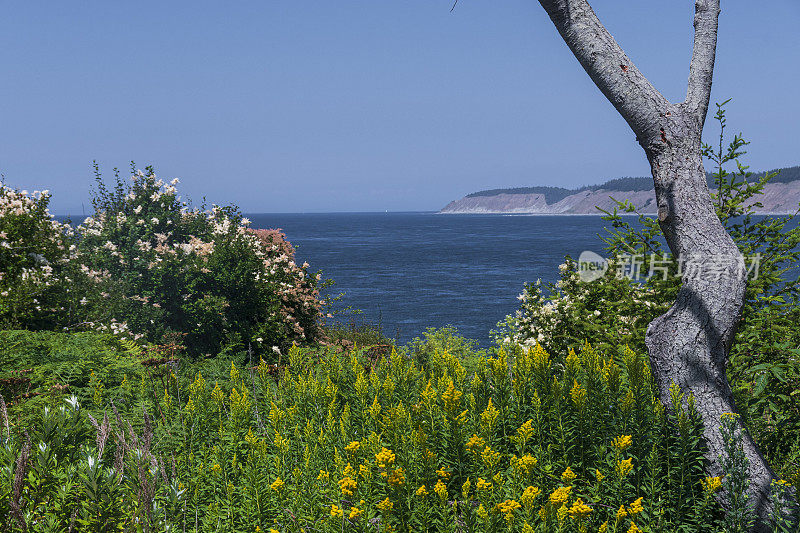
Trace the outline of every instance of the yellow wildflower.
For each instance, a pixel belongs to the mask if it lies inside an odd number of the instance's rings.
[[[375,455],[376,460],[376,464],[383,469],[394,463],[396,456],[392,451],[384,447],[380,450],[382,451]]]
[[[330,478],[329,477],[330,473],[328,471],[324,470],[320,470],[320,472],[318,476],[317,475],[317,480],[326,481]]]
[[[349,519],[352,520],[359,518],[364,512],[363,509],[360,509],[356,507],[351,507],[349,515]]]
[[[631,503],[628,509],[628,513],[631,515],[636,515],[644,510],[642,504],[643,497],[639,497]]]
[[[593,509],[584,503],[581,498],[577,498],[569,510],[570,515],[574,518],[581,519],[591,513]]]
[[[359,450],[360,446],[360,442],[358,441],[352,441],[345,447],[345,451],[350,452],[355,452]]]
[[[567,484],[571,483],[577,476],[573,472],[570,467],[567,467],[565,471],[561,474],[561,478],[564,483]]]
[[[479,518],[483,519],[481,520],[486,520],[488,517],[488,513],[484,507],[482,503],[480,503],[478,508],[476,512]]]
[[[401,468],[397,468],[388,476],[387,481],[390,485],[399,487],[403,485],[405,482],[404,470]]]
[[[449,384],[446,390],[442,394],[441,398],[444,405],[446,411],[450,412],[456,409],[463,393],[455,388],[452,380],[449,380]]]
[[[553,492],[549,497],[549,502],[554,505],[558,505],[563,504],[567,501],[571,492],[572,488],[570,485],[565,487],[560,487]]]
[[[534,431],[532,427],[532,420],[529,420],[524,423],[518,428],[517,433],[523,444],[527,442],[532,436]]]
[[[623,435],[613,439],[612,444],[616,449],[620,451],[624,450],[628,448],[632,445],[632,435]]]
[[[627,517],[628,515],[624,505],[621,505],[619,509],[616,514],[616,517],[618,520]]]
[[[617,462],[615,470],[620,477],[624,477],[630,473],[633,467],[632,462],[632,457],[627,459],[623,460]]]
[[[528,486],[523,492],[521,496],[521,500],[527,509],[531,508],[536,498],[541,492],[539,488],[532,486]]]
[[[707,477],[701,481],[704,491],[708,493],[713,493],[717,491],[721,486],[721,477]]]
[[[602,473],[599,469],[596,469],[595,474],[598,483],[602,483],[603,480],[605,476]]]
[[[273,491],[279,491],[284,488],[285,484],[285,483],[279,476],[270,486]]]
[[[486,427],[489,429],[493,428],[499,415],[499,411],[495,408],[492,402],[491,397],[486,408],[481,415],[481,425]]]
[[[393,503],[388,497],[377,504],[376,503],[376,508],[381,511],[386,513],[390,512],[393,508]]]
[[[538,462],[536,458],[528,454],[527,454],[519,458],[513,455],[510,461],[512,467],[516,470],[528,475],[532,473],[533,469]]]
[[[557,518],[559,522],[563,522],[565,520],[569,513],[569,509],[565,503],[558,508],[557,513]]]
[[[428,495],[429,493],[426,487],[424,484],[418,488],[415,493],[418,496],[423,497]]]
[[[513,518],[513,512],[516,510],[521,508],[520,504],[514,500],[507,499],[503,502],[497,505],[498,510],[503,514],[505,519],[510,522]]]
[[[330,516],[334,518],[341,518],[343,515],[343,509],[339,508],[337,505],[333,504],[331,507],[330,512]]]
[[[572,388],[570,391],[570,395],[574,404],[580,409],[584,408],[587,398],[587,391],[575,380]]]
[[[501,460],[501,454],[492,450],[489,446],[486,446],[481,453],[482,460],[489,469],[493,470]]]
[[[438,480],[434,488],[434,490],[441,500],[445,501],[448,495],[447,489],[445,484],[440,480]]]
[[[475,434],[468,440],[466,446],[469,450],[477,454],[482,449],[486,446],[485,440]]]
[[[463,483],[462,488],[462,495],[465,500],[468,500],[468,496],[471,486],[471,482],[469,478],[467,478],[467,480]]]
[[[608,526],[608,522],[606,521],[599,526],[598,533],[606,533],[607,531]]]
[[[437,469],[436,472],[438,476],[447,479],[450,477],[450,473],[443,467]]]
[[[478,478],[477,482],[476,487],[478,491],[487,491],[492,489],[492,483],[488,482],[482,478]]]
[[[628,533],[641,533],[641,530],[633,523],[631,523],[631,525],[627,532]]]
[[[357,482],[349,476],[345,476],[345,477],[341,479],[338,483],[340,487],[342,493],[347,496],[352,496],[354,491],[357,487]]]

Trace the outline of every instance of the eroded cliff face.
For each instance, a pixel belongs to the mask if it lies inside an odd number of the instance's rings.
[[[600,189],[595,191],[588,190],[580,191],[552,204],[547,203],[543,194],[499,194],[491,196],[465,197],[450,203],[439,212],[445,214],[602,214],[598,208],[611,211],[617,205],[612,198],[620,201],[627,200],[634,204],[639,212],[649,214],[656,214],[655,194],[653,189],[645,191],[613,191]],[[785,214],[797,211],[800,200],[800,180],[787,183],[772,183],[765,186],[763,195],[759,195],[757,200],[764,206],[756,209],[756,213],[769,214]]]

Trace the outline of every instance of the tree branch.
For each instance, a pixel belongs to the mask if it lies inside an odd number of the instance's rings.
[[[660,125],[670,106],[669,101],[655,89],[649,81],[637,68],[602,24],[586,0],[539,0],[565,42],[596,85],[627,122],[643,146],[658,138]]]
[[[687,110],[696,117],[701,131],[705,120],[709,103],[714,67],[718,28],[718,18],[720,11],[720,0],[696,0],[695,7],[694,27],[695,31],[693,51],[690,68],[686,99],[684,105]]]

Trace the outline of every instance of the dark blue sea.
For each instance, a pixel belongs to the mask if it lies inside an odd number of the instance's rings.
[[[463,336],[477,340],[483,347],[490,344],[490,332],[506,315],[514,313],[524,284],[541,278],[542,282],[556,281],[559,265],[567,254],[576,259],[583,250],[593,250],[603,255],[603,243],[598,236],[610,224],[596,216],[441,215],[432,213],[336,213],[332,214],[248,214],[254,228],[281,228],[297,250],[297,263],[307,261],[313,270],[336,282],[328,294],[344,293],[337,307],[359,309],[362,314],[339,313],[334,320],[379,325],[386,335],[406,343],[430,327],[454,326]]]

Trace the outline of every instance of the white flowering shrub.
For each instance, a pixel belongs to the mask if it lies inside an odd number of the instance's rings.
[[[114,190],[107,189],[98,175],[97,188],[93,202],[96,213],[78,227],[84,270],[102,281],[104,302],[101,322],[106,325],[114,318],[131,332],[155,343],[173,334],[184,335],[183,343],[194,354],[215,354],[221,351],[243,349],[249,345],[268,356],[273,346],[282,347],[295,342],[313,340],[319,333],[320,302],[317,287],[319,276],[308,275],[307,264],[299,266],[294,263],[294,251],[278,232],[248,230],[249,222],[233,207],[214,207],[209,210],[191,209],[177,194],[177,179],[168,184],[157,178],[151,167],[144,172],[134,171],[130,185],[123,183],[118,174]]]
[[[588,340],[595,345],[608,349],[628,344],[641,349],[648,324],[652,319],[666,311],[671,303],[671,291],[656,290],[652,283],[639,283],[616,275],[616,268],[613,263],[603,276],[592,282],[582,282],[577,269],[577,263],[568,257],[565,262],[559,266],[560,280],[544,288],[539,281],[526,285],[523,293],[519,295],[520,308],[498,325],[497,340],[505,344],[519,344],[531,346],[541,342],[548,350],[563,351],[580,346]]]
[[[73,262],[77,255],[75,231],[69,226],[54,220],[48,209],[50,198],[49,191],[35,191],[31,195],[27,191],[12,188],[0,183],[0,328],[43,329],[68,326],[80,320],[80,292],[87,290],[85,277]]]

